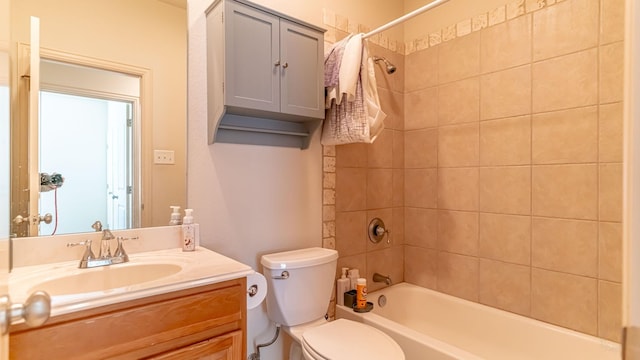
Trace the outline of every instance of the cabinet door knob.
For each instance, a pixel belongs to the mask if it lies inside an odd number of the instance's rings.
[[[280,60],[276,61],[277,62],[273,65],[275,66],[278,67],[276,66],[280,66]]]
[[[10,324],[19,320],[23,319],[27,326],[32,327],[40,326],[48,320],[51,308],[51,298],[45,291],[36,291],[28,298],[24,304],[12,304],[8,295],[0,297],[0,331],[3,335],[7,334]]]
[[[285,62],[283,65],[283,68],[287,68],[289,66],[288,63],[289,62]]]

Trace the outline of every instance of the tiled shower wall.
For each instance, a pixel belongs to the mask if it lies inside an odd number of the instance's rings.
[[[445,293],[619,342],[621,310],[622,87],[624,0],[567,0],[553,4],[534,2],[538,7],[524,7],[524,0],[506,5],[498,22],[490,11],[486,25],[455,36],[456,26],[448,28],[446,37],[430,43],[423,39],[405,45],[406,57],[376,46],[375,50],[399,66],[396,75],[377,74],[382,107],[389,115],[384,135],[372,145],[358,144],[325,148],[325,180],[332,211],[333,221],[325,215],[325,245],[334,246],[340,253],[339,266],[357,267],[366,272],[372,291],[380,285],[370,283],[374,271]],[[374,245],[367,240],[366,226],[372,217],[380,216],[391,230],[390,243]]]

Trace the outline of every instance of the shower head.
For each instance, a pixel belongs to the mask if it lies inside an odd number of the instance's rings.
[[[374,62],[383,61],[385,65],[386,69],[386,72],[389,74],[393,74],[397,70],[396,66],[389,62],[386,58],[377,56],[374,56],[373,59]]]

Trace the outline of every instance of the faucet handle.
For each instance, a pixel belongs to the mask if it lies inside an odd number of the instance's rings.
[[[134,237],[127,237],[117,236],[116,239],[118,243],[117,248],[114,253],[113,257],[119,257],[123,259],[123,262],[127,262],[129,260],[123,246],[123,241],[132,240],[136,240],[140,238],[138,236]]]
[[[89,239],[87,240],[74,243],[67,243],[66,247],[85,246],[86,246],[84,254],[82,255],[80,267],[81,267],[84,262],[85,264],[90,260],[91,260],[95,259],[95,255],[92,251],[91,246],[92,241]]]

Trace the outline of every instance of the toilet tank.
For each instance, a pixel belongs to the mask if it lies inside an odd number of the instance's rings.
[[[267,312],[270,319],[275,322],[287,326],[293,326],[322,318],[326,313],[332,293],[335,276],[338,254],[335,250],[320,248],[308,248],[298,250],[262,255],[261,262],[268,286],[267,297]]]

